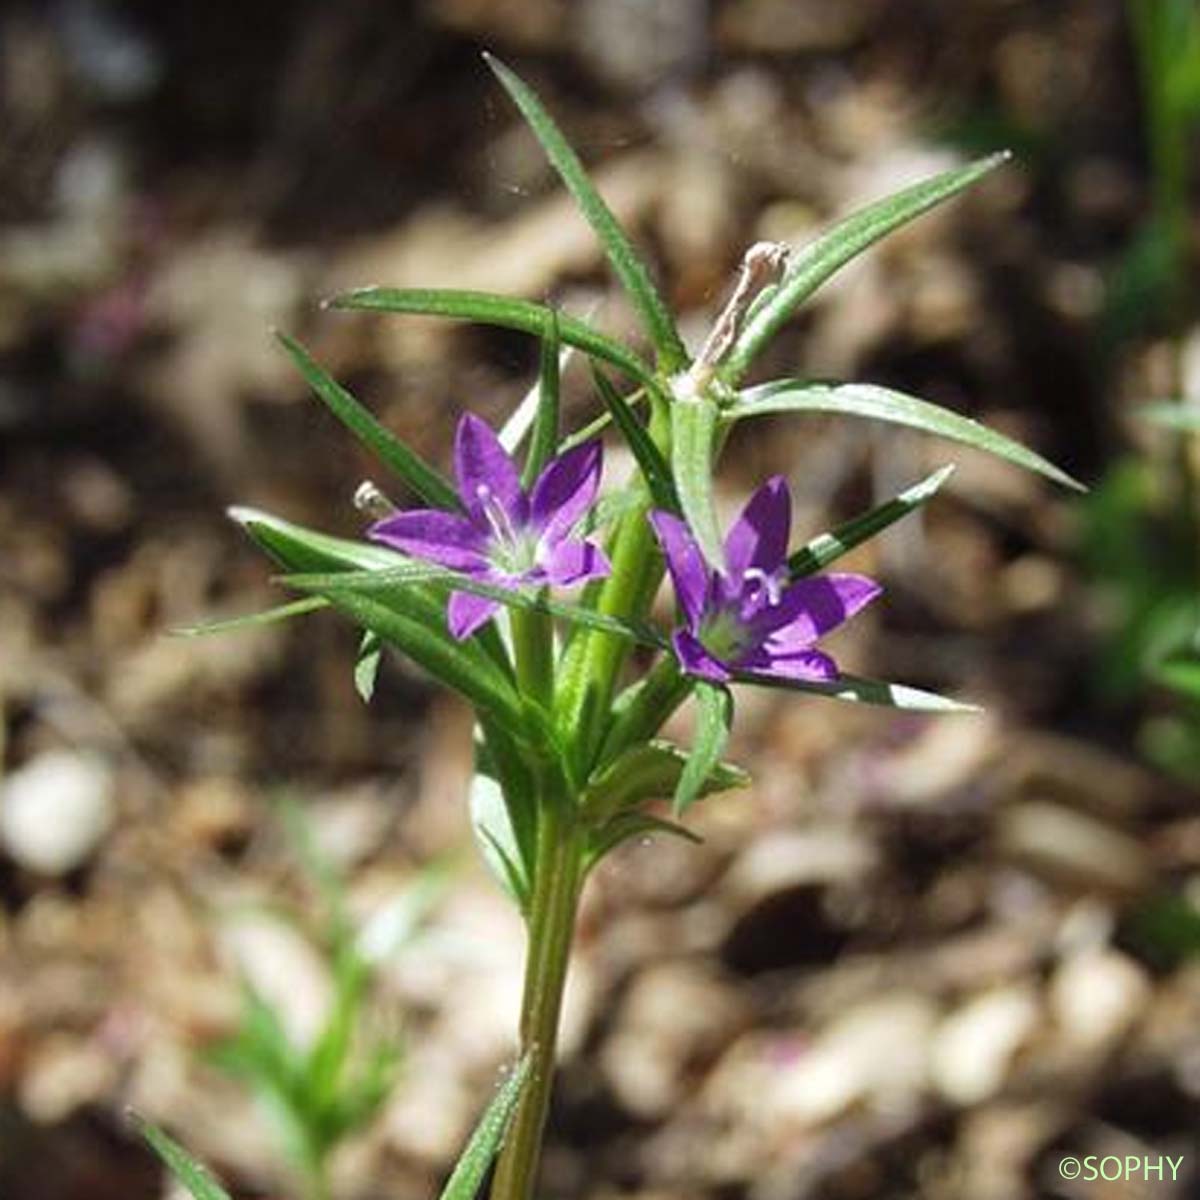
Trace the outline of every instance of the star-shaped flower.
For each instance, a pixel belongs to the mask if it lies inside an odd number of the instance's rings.
[[[547,586],[570,586],[610,574],[610,564],[601,550],[589,541],[571,536],[572,531],[594,502],[602,469],[602,445],[597,438],[584,443],[549,461],[528,493],[522,487],[516,466],[491,428],[481,419],[469,413],[458,422],[455,445],[455,472],[465,516],[440,510],[411,510],[392,515],[371,526],[367,536],[413,557],[430,561],[504,589]],[[454,637],[463,641],[491,619],[502,605],[495,599],[454,591],[448,604],[448,625]]]
[[[792,507],[785,479],[773,476],[753,495],[725,538],[725,572],[710,567],[685,521],[659,510],[649,516],[663,552],[686,623],[672,638],[676,658],[687,673],[717,683],[729,681],[736,673],[787,680],[830,681],[839,676],[835,662],[814,646],[819,639],[858,612],[882,591],[877,582],[857,574],[820,574],[790,583],[786,557]]]

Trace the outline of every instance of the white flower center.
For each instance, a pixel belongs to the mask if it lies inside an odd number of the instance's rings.
[[[518,575],[530,571],[537,563],[538,540],[525,531],[516,529],[506,508],[488,485],[480,483],[476,486],[475,493],[492,536],[489,556],[497,567],[511,574]]]

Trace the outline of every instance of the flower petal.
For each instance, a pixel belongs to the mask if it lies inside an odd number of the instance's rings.
[[[775,656],[763,650],[750,654],[738,662],[738,668],[754,675],[811,682],[831,682],[839,678],[839,671],[833,659],[823,652],[809,649]]]
[[[491,619],[501,607],[499,602],[491,598],[460,592],[453,592],[449,599],[447,609],[447,623],[452,636],[460,641],[468,638]]]
[[[602,445],[599,439],[592,439],[551,460],[542,471],[533,488],[530,503],[530,525],[540,533],[544,544],[551,545],[567,536],[573,527],[592,505],[599,487],[602,465]]]
[[[528,503],[522,490],[516,466],[489,425],[475,414],[467,413],[460,420],[457,428],[455,446],[455,468],[461,498],[472,518],[485,529],[490,525],[483,501],[490,496],[498,502],[512,525],[519,529],[526,525],[528,517]]]
[[[725,541],[725,556],[730,583],[737,584],[748,569],[754,568],[769,575],[777,571],[785,562],[790,531],[791,501],[786,480],[780,475],[767,480],[751,497],[739,517],[730,528]]]
[[[678,600],[687,620],[688,626],[694,630],[702,619],[711,576],[710,570],[699,547],[685,522],[671,514],[657,510],[648,515],[664,554]]]
[[[455,570],[472,571],[483,569],[486,565],[485,555],[487,540],[471,521],[461,516],[437,510],[410,510],[389,516],[371,526],[366,534],[371,540],[385,544],[413,557],[432,562]]]
[[[879,595],[883,589],[875,581],[862,575],[833,573],[804,578],[788,587],[777,606],[762,612],[755,620],[755,630],[761,633],[767,650],[776,653],[790,653],[806,648],[857,613]]]
[[[716,683],[726,683],[731,677],[731,672],[725,665],[711,655],[695,635],[689,629],[679,629],[673,634],[672,642],[676,657],[686,673]]]
[[[551,585],[564,587],[581,583],[589,579],[607,577],[611,572],[611,565],[604,553],[590,542],[580,540],[568,539],[557,543],[549,553],[545,566],[546,574]]]

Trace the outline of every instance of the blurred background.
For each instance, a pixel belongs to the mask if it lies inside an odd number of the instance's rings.
[[[1190,0],[841,0],[424,0],[420,3],[8,0],[0,13],[0,1190],[3,1200],[155,1200],[173,1193],[123,1114],[130,1106],[170,1128],[244,1197],[319,1195],[308,1156],[323,1155],[336,1200],[434,1195],[512,1050],[523,942],[519,921],[474,860],[464,796],[470,770],[468,713],[401,661],[386,661],[369,707],[355,694],[355,632],[327,615],[202,641],[166,638],[169,627],[277,603],[268,568],[222,511],[245,502],[352,537],[363,528],[351,496],[374,468],[307,391],[268,333],[285,327],[411,445],[443,464],[464,407],[498,420],[533,380],[538,348],[522,336],[411,319],[320,312],[319,299],[353,284],[455,285],[550,299],[619,333],[633,327],[592,238],[479,57],[491,48],[537,87],[651,260],[696,345],[751,241],[801,241],[853,207],[977,153],[1011,146],[1016,162],[844,270],[774,345],[760,372],[886,383],[975,416],[1031,444],[1092,487],[1084,499],[957,448],[862,423],[791,419],[740,431],[726,460],[729,507],[768,470],[787,473],[797,498],[796,537],[809,537],[950,461],[960,468],[938,500],[853,560],[886,583],[886,597],[831,646],[850,668],[980,702],[986,716],[927,720],[761,693],[743,695],[733,753],[756,783],[694,809],[703,846],[657,841],[622,850],[593,879],[578,942],[542,1196],[641,1200],[1200,1195],[1200,721],[1195,642],[1198,539],[1192,399],[1200,404],[1193,173],[1200,94],[1200,21]],[[363,1083],[333,1118],[299,1110],[292,1069],[327,1032],[332,1011],[351,1026],[341,1078]],[[1177,1183],[1065,1183],[1057,1163],[1064,1154],[1184,1155]],[[595,405],[578,364],[568,376],[568,419],[579,424]]]

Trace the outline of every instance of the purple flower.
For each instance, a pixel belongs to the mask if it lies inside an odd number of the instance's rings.
[[[851,617],[882,591],[872,579],[856,574],[823,574],[788,583],[787,548],[790,529],[790,495],[783,477],[772,477],[753,495],[725,540],[726,572],[711,569],[684,520],[658,510],[650,518],[664,555],[687,624],[672,635],[675,654],[686,673],[714,682],[727,682],[736,672],[783,680],[830,681],[839,675],[833,659],[813,646],[821,637]]]
[[[371,526],[367,536],[416,558],[426,560],[511,591],[528,586],[570,586],[609,574],[611,567],[603,552],[589,541],[571,537],[571,531],[591,506],[598,490],[602,465],[602,447],[598,439],[588,441],[549,461],[527,495],[514,463],[490,427],[478,417],[466,413],[458,424],[455,445],[455,467],[459,493],[466,515],[437,510],[410,510],[390,516]],[[464,640],[492,618],[502,605],[496,599],[454,591],[448,604],[448,625],[455,639]]]

